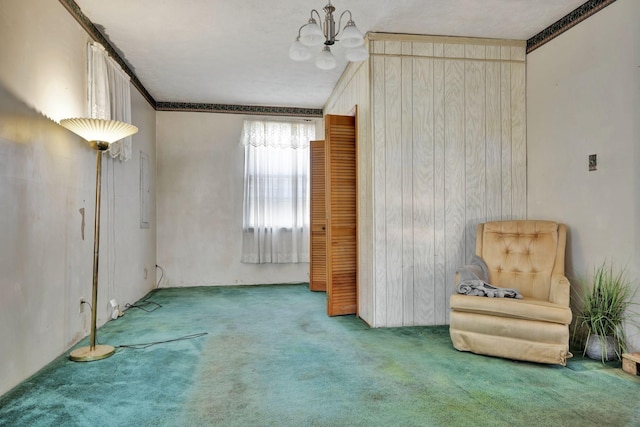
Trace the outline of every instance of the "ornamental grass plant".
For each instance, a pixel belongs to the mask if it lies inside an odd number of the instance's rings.
[[[636,323],[634,319],[637,315],[631,308],[635,305],[634,300],[637,290],[634,281],[628,278],[626,268],[616,271],[613,264],[605,261],[602,265],[594,269],[590,289],[585,281],[580,281],[582,291],[578,299],[581,307],[577,315],[574,330],[575,335],[575,328],[586,328],[586,336],[583,355],[587,350],[587,345],[592,336],[596,336],[600,341],[602,352],[602,361],[608,360],[606,343],[607,337],[611,337],[614,342],[615,357],[620,360],[622,353],[627,352],[627,339],[625,329],[625,323]]]

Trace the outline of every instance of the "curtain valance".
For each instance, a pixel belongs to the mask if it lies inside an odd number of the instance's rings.
[[[264,121],[265,120],[245,120],[243,126],[241,138],[241,144],[244,146],[283,148],[308,148],[310,140],[315,138],[315,124],[312,122],[308,123],[304,122]]]

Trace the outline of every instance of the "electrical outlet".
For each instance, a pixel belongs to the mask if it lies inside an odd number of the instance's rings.
[[[79,301],[79,313],[83,313],[84,311],[84,305],[86,302],[84,298],[82,296]]]

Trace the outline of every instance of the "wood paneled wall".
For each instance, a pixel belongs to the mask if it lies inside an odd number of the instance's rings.
[[[346,114],[358,103],[359,113],[358,157],[359,179],[359,314],[373,327],[447,324],[454,272],[475,252],[475,224],[488,220],[525,218],[526,212],[525,42],[439,37],[369,34],[370,59],[367,64],[350,65],[325,106],[325,113]]]

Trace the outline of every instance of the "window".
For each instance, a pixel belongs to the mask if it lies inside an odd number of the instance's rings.
[[[308,191],[308,149],[297,149],[273,147],[258,147],[248,146],[245,155],[255,167],[247,169],[246,188],[248,201],[247,206],[252,207],[246,210],[243,225],[244,229],[252,229],[261,226],[286,229],[290,230],[304,226],[308,220],[305,214],[308,210],[309,202],[307,195]]]
[[[243,218],[243,248],[242,261],[249,263],[275,263],[308,262],[309,258],[309,141],[315,138],[315,124],[308,122],[292,122],[245,120],[241,139],[245,149],[245,164]]]

